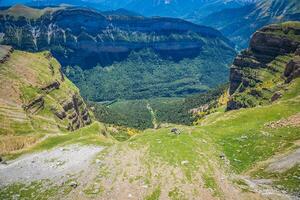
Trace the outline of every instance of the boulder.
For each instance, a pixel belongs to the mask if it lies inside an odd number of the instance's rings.
[[[286,83],[290,83],[293,79],[300,77],[300,59],[296,59],[292,60],[287,64],[284,72],[284,76],[287,77],[286,82]]]
[[[282,96],[281,92],[275,92],[273,96],[271,98],[271,102],[273,102],[277,100],[282,97]]]
[[[72,188],[76,188],[78,185],[78,183],[74,181],[71,181],[73,182],[69,182],[71,183],[69,184]]]
[[[47,94],[53,91],[54,90],[59,89],[60,83],[57,81],[52,82],[54,83],[50,83],[50,84],[45,86],[41,88],[43,92],[44,90]]]
[[[180,133],[180,129],[179,131],[177,128],[172,128],[171,131],[171,133],[173,133],[177,135],[181,134]]]

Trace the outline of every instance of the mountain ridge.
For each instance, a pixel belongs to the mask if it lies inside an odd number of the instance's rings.
[[[27,19],[23,16],[6,15],[4,10],[0,16],[0,30],[3,44],[10,44],[18,49],[32,51],[50,50],[54,57],[61,63],[66,74],[84,93],[84,97],[89,100],[100,101],[110,100],[118,98],[124,98],[128,99],[182,95],[204,91],[208,88],[213,87],[227,77],[228,69],[227,65],[231,62],[236,52],[233,48],[233,44],[218,31],[208,27],[197,25],[181,19],[160,17],[149,18],[140,16],[111,13],[102,13],[98,11],[86,8],[69,8],[54,9],[46,12],[41,16],[35,19]],[[218,79],[208,77],[208,73],[222,78]],[[173,76],[166,76],[167,71],[173,71]],[[112,80],[119,79],[123,78],[115,84]],[[194,80],[190,77],[201,77]],[[118,91],[112,93],[113,89]],[[164,88],[159,91],[159,87]]]
[[[240,8],[226,9],[203,18],[198,20],[194,19],[193,21],[198,23],[203,24],[209,25],[219,30],[226,36],[232,40],[240,49],[246,48],[250,39],[251,35],[257,30],[268,24],[284,22],[285,21],[300,21],[300,2],[293,0],[287,0],[283,1],[279,0],[262,0],[264,1],[259,1],[254,4],[249,5]]]

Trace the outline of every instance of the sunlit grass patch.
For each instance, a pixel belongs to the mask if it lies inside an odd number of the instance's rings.
[[[114,140],[110,138],[103,135],[101,131],[103,127],[103,125],[98,122],[95,122],[90,125],[69,133],[54,135],[50,136],[44,140],[28,149],[27,149],[23,151],[6,155],[7,159],[14,159],[25,153],[30,153],[38,151],[48,150],[53,148],[55,147],[68,145],[73,144],[94,145],[102,146],[106,146],[110,145],[114,143]]]

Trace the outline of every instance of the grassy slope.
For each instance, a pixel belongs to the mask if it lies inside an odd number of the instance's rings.
[[[197,198],[206,199],[219,198],[223,199],[232,198],[246,198],[253,199],[255,194],[247,192],[252,189],[247,186],[238,178],[233,178],[232,173],[239,174],[249,174],[255,178],[270,178],[274,180],[273,184],[292,193],[299,193],[299,179],[295,178],[299,175],[299,167],[297,166],[283,173],[267,173],[259,168],[260,162],[267,160],[273,156],[297,147],[296,141],[300,140],[300,133],[299,128],[288,127],[270,128],[265,124],[285,118],[300,112],[300,79],[296,79],[289,86],[281,100],[270,105],[227,112],[217,112],[207,116],[200,121],[201,125],[197,126],[169,125],[158,130],[148,129],[125,142],[116,144],[109,147],[97,158],[103,161],[99,169],[97,177],[85,187],[84,192],[87,198],[101,197],[105,199],[111,196],[117,195],[116,197],[124,195],[116,189],[127,189],[134,194],[146,199],[159,199],[157,197],[173,199],[184,199]],[[27,151],[28,152],[52,148],[56,146],[79,142],[85,144],[102,144],[102,136],[95,134],[105,127],[100,124],[94,124],[71,135],[59,135],[47,139],[39,145]],[[179,136],[169,133],[174,126],[182,132]],[[224,153],[229,162],[223,160],[218,157]],[[5,192],[13,190],[18,186],[14,185],[11,189],[6,188]],[[54,188],[55,194],[59,191]],[[33,189],[30,194],[36,192]],[[140,184],[145,185],[141,188]]]
[[[299,165],[282,174],[270,173],[262,173],[265,171],[255,170],[261,161],[267,160],[273,156],[298,147],[296,143],[300,138],[300,128],[288,127],[270,128],[265,124],[288,117],[300,112],[300,78],[291,83],[281,100],[270,105],[227,112],[219,112],[209,115],[200,121],[201,125],[195,127],[172,125],[157,130],[149,129],[125,142],[108,148],[106,154],[100,156],[99,159],[108,159],[100,170],[99,174],[106,173],[101,179],[95,179],[96,183],[102,185],[102,189],[113,195],[115,187],[122,187],[127,183],[131,189],[141,181],[145,183],[149,189],[142,191],[143,196],[147,199],[168,195],[170,199],[182,199],[192,197],[203,197],[200,191],[207,189],[212,196],[228,199],[230,195],[223,185],[232,184],[241,188],[238,193],[234,188],[232,192],[241,195],[250,195],[245,191],[252,190],[247,186],[245,187],[244,182],[238,179],[233,181],[229,173],[244,174],[249,174],[256,178],[270,178],[274,180],[274,185],[291,193],[299,193],[299,179],[295,178],[299,175]],[[175,126],[181,131],[181,135],[175,136],[169,132]],[[220,183],[220,174],[224,173],[226,178],[230,183]],[[111,187],[107,187],[105,180],[115,180]],[[224,162],[219,156],[224,154],[229,162]],[[93,195],[107,197],[102,192]],[[166,178],[173,187],[167,186]],[[194,188],[194,185],[200,185],[200,188]],[[109,169],[112,164],[115,169]],[[125,160],[119,159],[126,156]],[[242,189],[246,193],[240,193]]]
[[[13,17],[17,18],[20,17],[24,17],[28,19],[37,19],[43,15],[44,14],[48,12],[50,13],[54,11],[63,8],[61,7],[52,8],[48,7],[43,9],[36,9],[32,8],[22,5],[18,5],[20,4],[13,6],[10,8],[6,10],[0,11],[0,14],[13,16]]]
[[[28,153],[37,150],[45,150],[60,145],[70,143],[109,144],[112,140],[105,138],[102,134],[107,131],[103,124],[96,122],[89,126],[71,133],[65,129],[69,123],[67,119],[61,120],[52,113],[51,109],[55,108],[59,110],[63,110],[60,103],[71,100],[73,94],[79,94],[78,88],[68,79],[64,76],[64,81],[61,80],[60,66],[56,59],[49,57],[49,52],[31,53],[15,50],[7,61],[0,65],[0,155],[9,158],[14,158],[24,153]],[[45,103],[43,108],[34,114],[24,111],[22,105],[27,104],[41,95],[44,96]],[[55,81],[60,81],[60,88],[47,93],[40,88]]]

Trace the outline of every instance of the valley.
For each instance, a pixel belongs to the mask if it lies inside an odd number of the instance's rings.
[[[157,97],[171,97],[203,92],[218,85],[226,80],[229,70],[228,66],[236,54],[232,43],[218,31],[205,26],[201,26],[179,19],[159,17],[150,18],[139,16],[133,16],[116,12],[111,14],[90,9],[61,7],[41,10],[18,5],[0,12],[0,19],[1,23],[0,30],[2,34],[3,44],[8,44],[17,49],[31,51],[49,50],[58,61],[62,64],[62,68],[65,73],[80,89],[84,98],[93,101],[104,101],[118,99],[130,100]],[[27,14],[23,16],[16,15],[21,12]]]
[[[228,200],[298,200],[300,196],[300,25],[298,18],[299,8],[297,2],[292,0],[276,1],[229,0],[187,1],[193,4],[187,5],[180,1],[146,1],[141,5],[139,0],[123,1],[74,1],[78,6],[67,5],[68,1],[40,1],[41,7],[27,7],[38,2],[24,0],[25,6],[21,4],[0,8],[0,199],[7,200],[66,200],[109,200]],[[193,23],[182,19],[206,21],[213,28]],[[139,7],[143,15],[136,12]],[[169,18],[170,15],[182,18]]]

